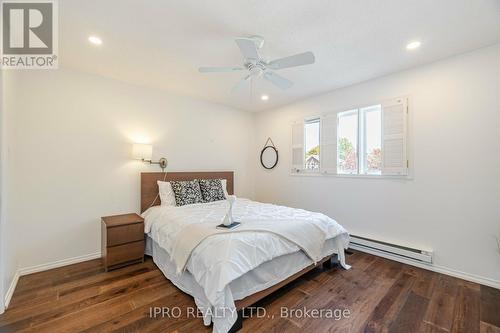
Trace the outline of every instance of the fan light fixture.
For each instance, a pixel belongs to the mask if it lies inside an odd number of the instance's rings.
[[[417,49],[421,46],[421,42],[419,41],[414,41],[409,43],[408,43],[406,47],[407,50],[413,50]]]
[[[269,96],[267,95],[262,95],[261,98],[261,100],[265,101],[269,100]]]
[[[102,39],[96,36],[89,36],[88,38],[89,42],[95,45],[101,45],[102,43]]]
[[[309,51],[269,61],[261,56],[261,50],[264,44],[264,39],[259,36],[252,36],[248,37],[242,37],[234,39],[243,57],[243,61],[241,66],[218,67],[201,67],[198,69],[200,73],[220,73],[227,72],[242,71],[244,75],[242,79],[236,85],[232,90],[232,93],[250,84],[255,79],[262,78],[269,81],[277,87],[284,90],[293,87],[293,82],[275,72],[279,70],[312,64],[316,61],[313,53]]]

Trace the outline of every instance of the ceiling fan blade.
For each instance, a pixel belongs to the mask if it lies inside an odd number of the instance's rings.
[[[255,43],[252,39],[244,38],[239,38],[235,40],[239,48],[245,59],[249,59],[256,60],[260,59],[260,57],[258,53],[257,47]]]
[[[271,69],[276,69],[274,70],[280,69],[299,66],[311,64],[315,62],[315,58],[313,52],[307,52],[299,54],[274,60],[267,64],[267,67]]]
[[[293,82],[273,72],[268,71],[263,74],[264,78],[271,82],[278,87],[282,89],[287,89],[293,86]]]
[[[251,75],[248,75],[243,78],[232,88],[231,92],[234,93],[240,90],[246,86],[247,84],[251,79]]]
[[[241,67],[200,67],[199,70],[200,73],[204,73],[223,72],[229,72],[243,70],[245,69]]]

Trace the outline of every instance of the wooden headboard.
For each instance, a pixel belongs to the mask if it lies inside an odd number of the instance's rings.
[[[141,213],[143,212],[151,206],[160,205],[160,199],[158,195],[159,191],[157,183],[158,180],[163,181],[179,181],[199,179],[227,179],[227,190],[229,194],[234,194],[234,172],[230,171],[224,171],[222,172],[167,172],[165,179],[165,173],[161,172],[155,172],[141,173]],[[152,203],[154,199],[154,203]]]

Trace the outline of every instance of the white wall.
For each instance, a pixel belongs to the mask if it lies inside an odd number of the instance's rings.
[[[5,293],[4,282],[5,280],[4,265],[6,254],[5,243],[4,239],[3,212],[2,201],[3,203],[3,172],[4,168],[3,161],[3,141],[4,130],[3,126],[4,122],[3,117],[3,104],[4,100],[3,95],[3,73],[4,72],[0,71],[0,313],[3,313],[5,309],[4,304],[4,297]]]
[[[270,112],[260,112],[256,119],[256,140],[259,151],[269,135],[280,151],[280,161],[276,170],[268,171],[258,166],[256,176],[256,200],[279,203],[326,213],[345,226],[351,233],[410,246],[435,250],[435,265],[500,282],[500,255],[495,238],[500,228],[500,156],[498,146],[500,142],[500,44],[429,65],[338,90]],[[411,134],[412,150],[410,157],[413,180],[361,179],[322,176],[318,177],[290,176],[290,122],[306,115],[311,115],[374,103],[403,95],[410,95]]]
[[[249,160],[253,148],[254,119],[252,114],[219,105],[146,89],[112,80],[63,69],[51,71],[11,71],[7,73],[5,94],[8,123],[7,141],[9,152],[7,163],[7,221],[16,227],[8,236],[16,241],[18,257],[17,267],[22,268],[100,252],[100,216],[139,211],[140,171],[160,171],[159,166],[151,166],[130,159],[131,143],[137,141],[151,142],[154,147],[153,160],[165,155],[169,161],[168,171],[235,170],[235,190],[237,195],[253,197],[253,165]]]
[[[10,130],[7,125],[10,121],[9,115],[6,111],[6,71],[0,71],[0,163],[0,294],[1,298],[0,303],[4,302],[6,298],[11,296],[13,291],[11,286],[16,274],[18,262],[18,254],[16,248],[16,240],[14,236],[16,233],[14,222],[7,218],[7,186],[9,179],[7,171],[9,167],[7,162],[9,158],[7,142],[8,134]]]
[[[18,254],[16,250],[16,239],[12,236],[16,235],[15,227],[13,222],[7,219],[7,209],[6,205],[8,176],[7,171],[8,167],[7,163],[8,157],[7,137],[8,133],[8,124],[10,120],[6,111],[6,100],[5,96],[6,84],[6,78],[5,71],[0,71],[0,297],[0,312],[5,304],[4,301],[9,291],[13,291],[11,284],[16,274],[17,266]]]

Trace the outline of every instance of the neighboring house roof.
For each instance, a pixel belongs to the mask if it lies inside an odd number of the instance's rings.
[[[319,163],[319,156],[317,155],[310,155],[306,160],[306,162],[310,163],[311,162],[315,162]]]

